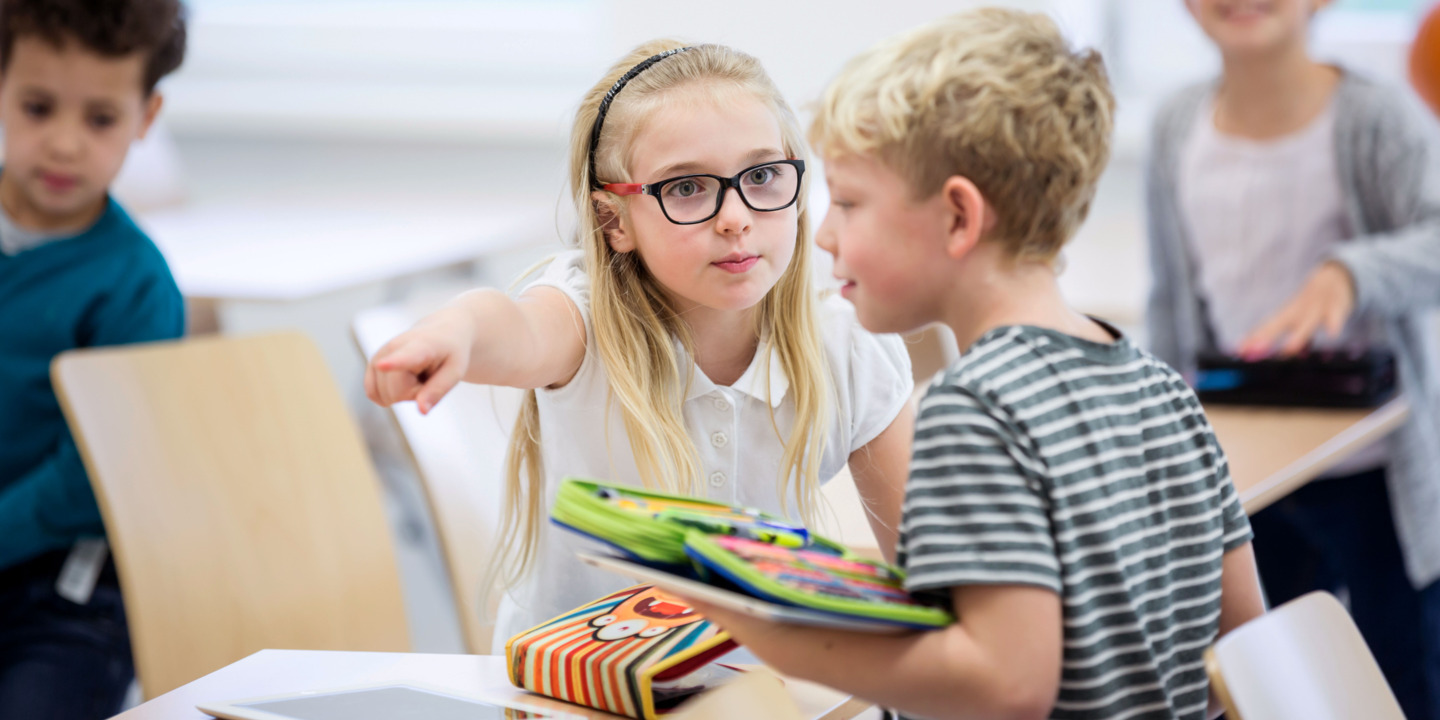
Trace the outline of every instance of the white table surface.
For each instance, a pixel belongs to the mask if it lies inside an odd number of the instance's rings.
[[[616,716],[533,695],[510,685],[503,656],[277,650],[263,650],[116,716],[115,720],[203,720],[210,717],[196,708],[197,704],[236,701],[302,691],[345,688],[368,684],[416,684],[469,697],[497,701],[512,700],[602,719]],[[840,693],[806,682],[786,679],[786,689],[804,717],[831,720],[849,719],[869,706]]]
[[[258,205],[191,206],[146,214],[135,219],[162,250],[183,294],[191,299],[293,301],[351,287],[417,273],[475,259],[553,235],[549,216],[541,207],[487,208],[352,208],[278,204]]]

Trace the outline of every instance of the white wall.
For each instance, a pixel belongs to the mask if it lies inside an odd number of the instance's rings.
[[[164,86],[169,99],[165,118],[174,136],[191,201],[209,203],[266,201],[345,203],[536,203],[559,207],[557,226],[563,226],[564,140],[577,99],[610,62],[640,42],[658,36],[729,44],[759,56],[801,115],[848,58],[885,36],[982,2],[974,0],[835,0],[831,1],[737,0],[721,3],[663,3],[646,0],[338,0],[320,3],[273,0],[197,0],[191,55],[183,71]],[[1104,50],[1120,102],[1114,157],[1088,222],[1068,254],[1067,290],[1083,308],[1131,323],[1138,320],[1145,290],[1140,165],[1151,110],[1160,97],[1190,79],[1214,73],[1219,63],[1178,0],[1015,0],[999,3],[1054,14],[1075,41]],[[1331,10],[1316,24],[1319,51],[1398,80],[1412,19],[1402,15],[1371,17]]]
[[[847,59],[884,37],[971,6],[1004,5],[1043,11],[1056,3],[1043,0],[1012,0],[1008,2],[979,2],[975,0],[906,0],[883,2],[872,0],[834,0],[827,2],[788,2],[784,0],[742,0],[672,4],[641,0],[609,0],[617,19],[612,37],[607,40],[616,55],[651,37],[670,36],[692,41],[727,44],[759,57],[784,94],[801,109],[814,100]]]

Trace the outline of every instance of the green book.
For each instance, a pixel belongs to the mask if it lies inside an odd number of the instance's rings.
[[[551,515],[552,522],[605,544],[620,558],[775,604],[820,613],[916,628],[934,628],[953,623],[953,616],[936,602],[917,598],[904,591],[904,572],[888,564],[872,561],[782,518],[756,510],[594,480],[567,478],[560,487]]]

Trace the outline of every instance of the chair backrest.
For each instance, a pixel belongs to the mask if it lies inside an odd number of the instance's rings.
[[[1329,593],[1314,592],[1292,601],[1240,627],[1220,639],[1206,654],[1207,673],[1231,720],[1341,720],[1359,718],[1370,720],[1404,720],[1404,715],[1364,641],[1343,606]]]
[[[959,352],[953,332],[947,327],[939,324],[932,324],[903,337],[911,363],[913,377],[919,390],[931,381],[936,374],[958,359]]]
[[[139,679],[146,697],[154,697],[265,648],[388,651],[409,650],[409,638],[390,533],[381,502],[379,482],[357,430],[316,346],[301,334],[289,333],[245,338],[213,338],[63,353],[51,367],[55,387],[98,499],[122,585]]]
[[[444,556],[467,650],[475,654],[491,653],[495,616],[501,591],[484,585],[496,560],[497,537],[504,494],[504,463],[510,435],[524,392],[514,388],[470,385],[462,382],[425,416],[411,402],[390,408],[419,473]],[[352,324],[356,341],[367,360],[390,339],[413,326],[422,313],[397,306],[382,306],[359,313]],[[482,598],[489,600],[482,608]]]

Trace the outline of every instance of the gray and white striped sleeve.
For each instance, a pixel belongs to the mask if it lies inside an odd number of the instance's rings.
[[[1240,500],[1230,475],[1227,461],[1221,465],[1218,477],[1223,532],[1222,541],[1224,551],[1228,552],[1249,542],[1254,538],[1247,514]]]
[[[906,588],[912,591],[932,591],[973,584],[1024,584],[1061,591],[1059,565],[1047,511],[1048,505],[1039,478],[1044,474],[1041,464],[1015,442],[1011,433],[972,394],[954,386],[936,385],[922,400],[917,421],[910,479],[907,485],[900,545],[901,563],[907,573]]]

